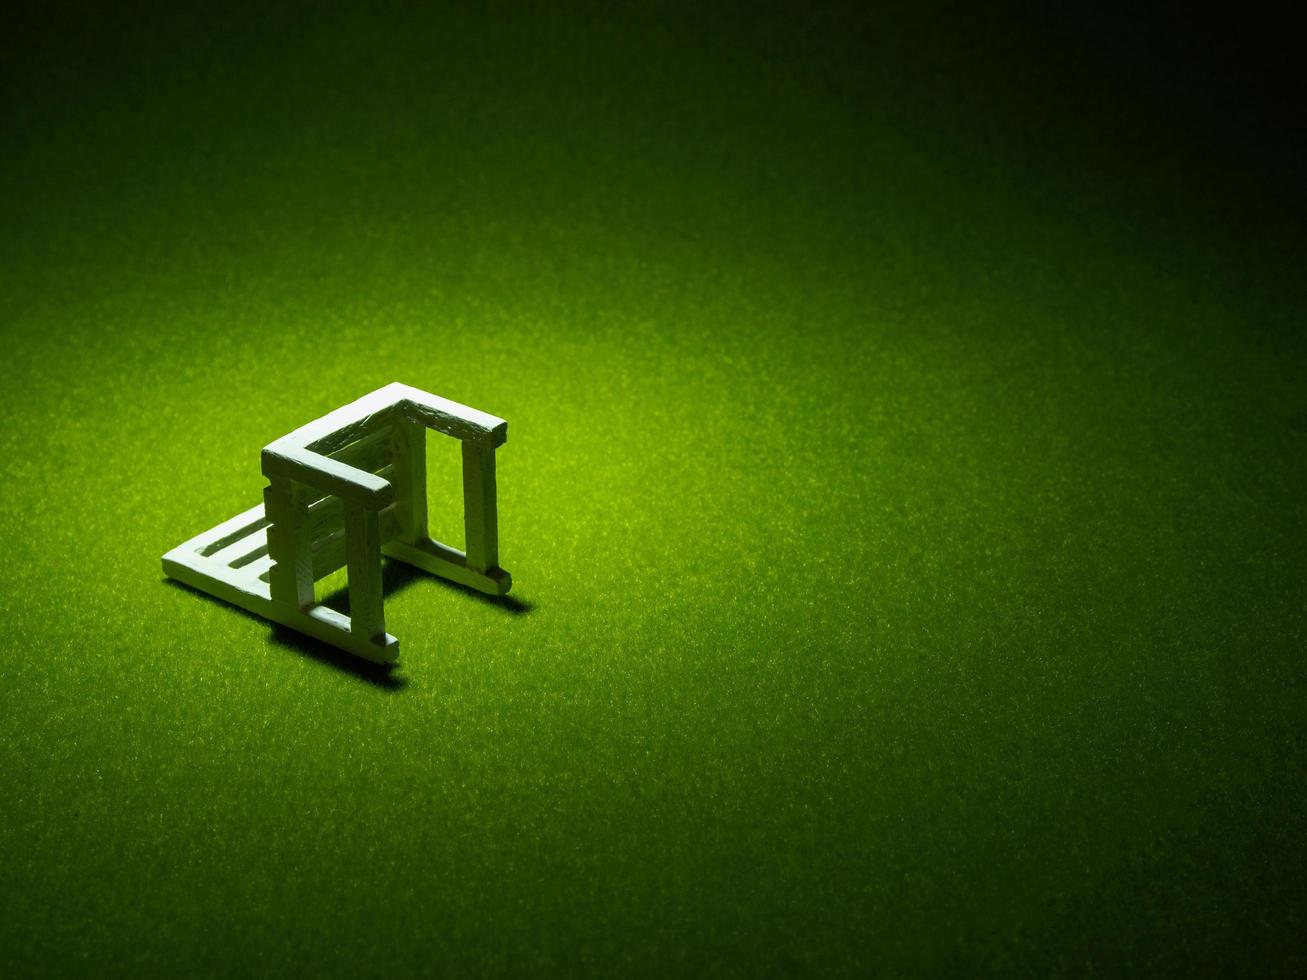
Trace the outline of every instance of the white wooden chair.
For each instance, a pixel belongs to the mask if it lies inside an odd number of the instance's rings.
[[[262,450],[262,472],[268,480],[263,503],[183,543],[163,556],[163,570],[167,576],[368,660],[387,665],[398,660],[398,640],[385,631],[381,559],[385,555],[494,596],[508,593],[512,577],[498,565],[495,449],[506,441],[507,421],[396,382],[378,390],[280,438]],[[430,539],[427,526],[425,430],[429,428],[461,440],[466,553]],[[344,566],[348,568],[349,617],[315,601],[315,581]]]

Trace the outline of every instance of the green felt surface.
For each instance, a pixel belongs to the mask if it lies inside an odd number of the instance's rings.
[[[1305,389],[1303,235],[1276,175],[1231,143],[1142,98],[1056,27],[1031,18],[898,10],[844,18],[781,8],[578,9],[178,15],[97,10],[9,37],[0,182],[0,570],[0,958],[17,972],[800,974],[930,971],[1287,973],[1302,965]],[[392,569],[387,626],[402,642],[402,667],[382,676],[162,579],[162,552],[260,500],[259,448],[297,425],[395,379],[508,418],[510,439],[499,455],[502,563],[515,577],[512,607]],[[433,532],[459,544],[455,446],[431,440]]]

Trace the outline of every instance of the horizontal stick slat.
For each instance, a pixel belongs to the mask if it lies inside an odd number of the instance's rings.
[[[313,572],[315,579],[320,579],[345,566],[347,559],[346,533],[343,526],[343,510],[342,508],[340,529],[332,532],[315,541],[313,547]],[[396,512],[393,506],[382,511],[380,515],[380,538],[383,545],[397,537],[398,523]]]
[[[372,415],[346,424],[337,430],[324,433],[320,436],[304,443],[309,448],[321,453],[331,453],[382,428],[388,427],[395,413],[393,407]]]
[[[394,490],[390,482],[376,475],[303,448],[276,449],[274,443],[262,451],[262,468],[265,476],[289,478],[318,490],[358,501],[363,506],[378,510],[394,501]]]
[[[312,504],[316,504],[328,499],[341,499],[336,495],[319,491],[310,495]],[[388,463],[378,469],[374,475],[375,475],[390,483],[393,465]]]
[[[339,497],[327,495],[308,507],[309,535],[314,545],[323,537],[343,527],[343,507]],[[234,568],[242,568],[267,555],[268,549],[266,533],[255,533],[211,556],[213,560]]]
[[[331,497],[312,508],[313,550],[320,550],[325,544],[327,539],[344,533],[344,507],[339,498]],[[381,511],[383,542],[397,531],[399,524],[396,504],[392,504]],[[392,534],[386,533],[389,528]]]
[[[215,562],[233,568],[240,568],[268,552],[266,528],[246,536],[209,556]]]
[[[195,551],[204,556],[211,556],[241,539],[264,530],[269,523],[265,516],[263,505],[259,504],[200,535],[185,543],[180,547]]]
[[[412,546],[400,540],[392,540],[382,547],[383,554],[406,562],[431,573],[491,595],[504,595],[511,589],[512,579],[508,572],[500,568],[491,568],[484,573],[468,568],[465,553],[426,538]]]
[[[328,454],[349,444],[376,430],[389,424],[398,411],[395,399],[381,395],[386,389],[380,389],[294,430],[270,445],[280,447],[305,447],[320,453]]]
[[[332,495],[319,500],[309,507],[309,525],[313,551],[319,551],[326,545],[328,538],[342,534],[344,526],[344,508],[341,499]],[[240,540],[222,551],[210,556],[210,560],[237,569],[251,565],[266,556],[268,552],[266,533],[261,529]],[[398,534],[399,522],[395,504],[390,504],[381,513],[381,527],[383,544]]]
[[[331,453],[330,457],[348,465],[373,473],[392,462],[394,426],[386,426]]]
[[[396,390],[406,415],[411,419],[445,434],[467,441],[493,448],[505,442],[507,435],[507,421],[501,418],[405,385],[396,384],[387,387]]]

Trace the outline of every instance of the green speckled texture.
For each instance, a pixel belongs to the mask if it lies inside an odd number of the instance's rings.
[[[811,975],[882,973],[1293,973],[1304,964],[1304,496],[1307,455],[1302,222],[1281,170],[1132,89],[1067,28],[1030,14],[906,9],[814,14],[798,6],[595,5],[464,10],[334,4],[332,12],[88,8],[26,21],[7,37],[0,187],[0,973]],[[162,579],[161,553],[260,500],[259,448],[303,422],[396,379],[509,419],[499,463],[501,562],[515,576],[512,607],[392,567],[386,612],[403,664],[387,676]],[[460,544],[456,446],[431,438],[433,534]]]

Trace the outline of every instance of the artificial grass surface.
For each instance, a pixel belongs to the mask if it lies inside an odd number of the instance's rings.
[[[174,19],[88,10],[59,41],[12,50],[0,244],[2,555],[0,950],[16,972],[826,972],[955,970],[1288,972],[1301,960],[1304,396],[1300,233],[1256,168],[1140,105],[1118,115],[1118,88],[1043,51],[1029,22],[896,14],[855,21],[776,10],[711,14],[598,8],[530,14],[393,11]],[[500,456],[501,560],[516,582],[508,608],[426,578],[393,572],[387,626],[402,642],[402,668],[388,680],[161,579],[162,552],[260,499],[259,448],[290,429],[393,379],[505,416],[511,436]],[[454,456],[432,437],[432,531],[458,543]]]

